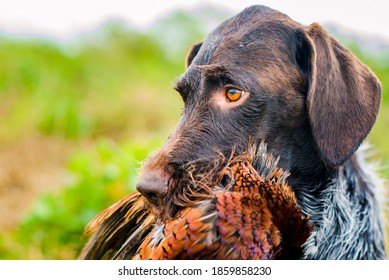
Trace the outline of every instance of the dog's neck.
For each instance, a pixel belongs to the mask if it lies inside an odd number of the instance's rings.
[[[384,236],[379,209],[378,195],[380,190],[383,186],[382,182],[375,176],[371,166],[365,162],[362,150],[353,155],[344,165],[329,173],[330,175],[325,182],[319,182],[315,185],[291,184],[305,213],[311,215],[311,220],[316,228],[306,243],[304,259],[382,259],[386,258],[384,242]]]
[[[319,157],[315,148],[314,142],[308,123],[306,126],[293,130],[283,131],[289,135],[272,139],[267,139],[267,143],[272,143],[268,146],[271,153],[280,157],[279,166],[290,172],[290,176],[288,178],[288,182],[291,186],[304,191],[304,186],[327,184],[332,177],[337,172],[337,168],[333,168],[325,164]]]

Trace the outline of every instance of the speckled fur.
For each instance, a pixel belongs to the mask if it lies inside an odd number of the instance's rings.
[[[314,231],[306,242],[304,259],[385,259],[384,233],[380,207],[384,206],[381,198],[385,197],[383,182],[376,174],[374,165],[365,160],[366,147],[364,145],[352,158],[352,159],[336,172],[328,184],[305,188],[304,191],[297,190],[300,203],[305,213],[310,213],[312,223],[316,225]]]

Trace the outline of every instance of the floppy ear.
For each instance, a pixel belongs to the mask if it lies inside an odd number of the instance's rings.
[[[199,42],[201,43],[198,43],[192,46],[192,47],[187,56],[186,61],[186,67],[189,67],[195,57],[200,49],[203,43],[204,42]]]
[[[360,62],[356,57],[343,47],[334,39],[318,24],[311,24],[305,32],[306,43],[304,49],[310,51],[310,59],[301,56],[297,59],[306,75],[309,83],[307,99],[308,115],[314,140],[319,155],[324,162],[332,166],[339,166],[353,154],[370,131],[376,119],[378,113],[381,97],[381,86],[378,80],[368,67]]]

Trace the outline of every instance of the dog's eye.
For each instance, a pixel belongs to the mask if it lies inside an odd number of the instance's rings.
[[[239,100],[244,94],[245,92],[241,90],[234,88],[229,87],[231,88],[226,88],[226,98],[231,102],[235,102]]]

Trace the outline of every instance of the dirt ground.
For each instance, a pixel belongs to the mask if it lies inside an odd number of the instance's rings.
[[[17,226],[18,222],[28,210],[40,193],[51,190],[59,189],[61,185],[61,179],[64,174],[64,165],[72,149],[63,140],[50,137],[38,136],[31,136],[27,139],[19,139],[11,143],[0,144],[0,230],[6,230],[11,229]]]

